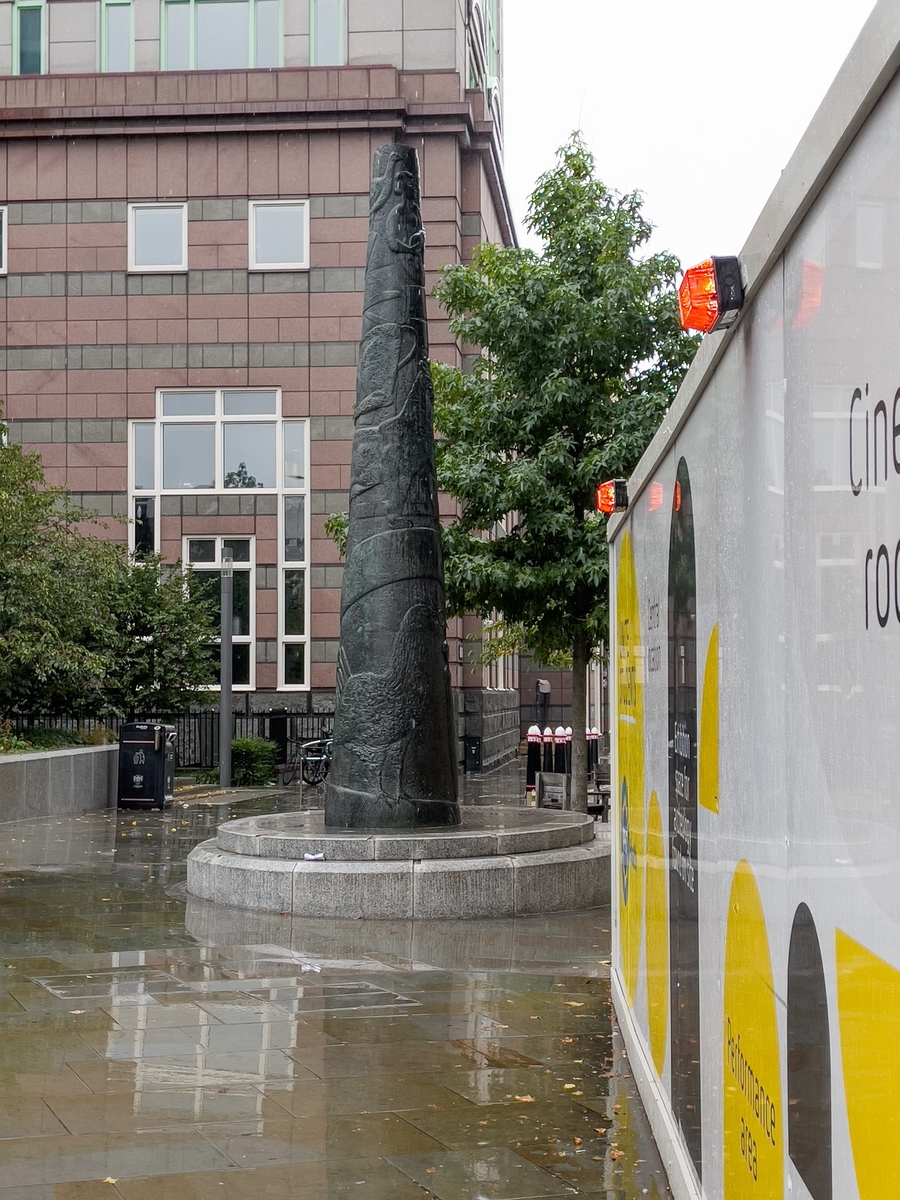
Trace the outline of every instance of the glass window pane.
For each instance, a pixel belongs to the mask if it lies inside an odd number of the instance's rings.
[[[215,485],[215,425],[163,425],[163,489],[170,490],[212,489]]]
[[[134,208],[133,213],[133,259],[135,267],[183,267],[183,228],[184,208],[180,205],[170,207]]]
[[[346,0],[314,0],[315,24],[315,65],[343,65],[344,59],[342,9]]]
[[[248,539],[224,539],[223,544],[223,549],[231,551],[234,563],[250,563],[250,543]]]
[[[246,643],[232,645],[232,681],[235,686],[250,685],[250,645]],[[218,686],[220,682],[220,645],[216,643],[204,647],[209,659],[209,680],[210,686]]]
[[[127,72],[131,70],[131,5],[120,4],[106,6],[106,70],[112,72]]]
[[[188,558],[191,563],[210,563],[215,562],[216,554],[216,544],[214,539],[190,539],[188,546]]]
[[[246,571],[235,571],[233,577],[233,619],[232,630],[233,636],[248,636],[250,632],[250,573]]]
[[[148,424],[134,425],[134,488],[138,491],[155,489],[155,426]]]
[[[305,422],[284,422],[283,427],[284,449],[284,486],[286,490],[301,488],[305,486]]]
[[[240,488],[275,487],[275,425],[271,423],[241,423],[224,425],[224,465],[225,475],[224,484],[226,488]]]
[[[306,631],[305,626],[305,572],[301,570],[286,570],[284,574],[284,635],[304,635]]]
[[[254,210],[255,238],[254,259],[256,265],[267,265],[300,264],[305,262],[305,245],[304,232],[305,210],[303,205],[255,205]]]
[[[284,499],[284,556],[286,562],[305,562],[305,497],[289,497]]]
[[[305,644],[284,644],[284,651],[285,661],[284,680],[286,685],[303,685],[305,681]]]
[[[39,74],[41,70],[42,14],[40,6],[18,9],[19,31],[19,74]]]
[[[279,67],[279,37],[278,0],[257,0],[256,7],[256,66],[260,68],[267,67]]]
[[[237,686],[250,684],[250,644],[237,644],[232,647],[232,666],[233,684]]]
[[[167,392],[162,394],[162,412],[164,416],[210,416],[215,415],[215,393],[188,392],[184,393],[174,392]]]
[[[276,393],[271,391],[262,392],[225,392],[223,398],[223,411],[226,416],[235,415],[274,415],[276,411]]]
[[[155,552],[155,503],[153,499],[148,498],[136,500],[134,512],[135,530],[135,556],[144,557]]]
[[[207,603],[210,613],[210,618],[216,630],[220,629],[221,621],[221,581],[219,571],[193,571],[188,578],[189,593],[194,600]]]
[[[187,3],[170,3],[166,3],[166,69],[174,71],[188,70],[190,66],[190,29],[189,24],[190,8]]]
[[[247,68],[249,64],[249,40],[248,7],[246,0],[199,0],[196,6],[196,53],[198,69],[216,69]]]

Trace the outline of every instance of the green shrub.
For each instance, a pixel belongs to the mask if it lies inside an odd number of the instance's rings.
[[[234,786],[241,787],[261,785],[276,779],[276,745],[262,737],[236,738],[232,743],[232,782]]]
[[[34,728],[27,731],[27,741],[37,750],[53,750],[81,746],[86,744],[87,736],[78,732],[54,728]]]
[[[10,721],[0,721],[0,754],[26,753],[35,749],[30,743],[12,732]]]

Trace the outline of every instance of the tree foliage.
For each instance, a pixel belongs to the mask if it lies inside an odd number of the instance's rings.
[[[572,650],[577,638],[594,647],[606,634],[608,562],[605,519],[594,511],[594,492],[601,481],[630,474],[673,398],[697,344],[679,328],[675,298],[676,259],[669,254],[640,254],[651,233],[638,193],[617,195],[596,178],[594,160],[577,134],[560,150],[557,166],[537,182],[526,223],[543,241],[543,253],[494,245],[479,246],[470,265],[446,269],[436,291],[457,336],[480,351],[469,374],[439,363],[434,366],[439,483],[460,502],[460,515],[445,534],[448,601],[453,611],[502,615],[507,636],[500,644],[507,648],[515,634],[541,662]]]
[[[542,663],[567,654],[573,666],[573,726],[585,727],[584,681],[590,654],[607,632],[608,551],[605,518],[595,512],[594,495],[599,482],[630,474],[673,398],[698,343],[681,331],[677,318],[675,278],[679,265],[673,255],[645,253],[651,231],[638,193],[616,194],[596,177],[594,159],[577,134],[559,152],[557,165],[535,187],[526,224],[543,242],[543,252],[493,245],[479,246],[470,265],[446,269],[435,293],[450,316],[451,330],[467,345],[480,350],[469,373],[436,363],[433,368],[439,485],[459,502],[459,516],[445,531],[446,584],[450,611],[500,617],[503,631],[488,646],[527,649]],[[586,802],[585,745],[575,742],[574,788],[582,808]]]
[[[215,637],[207,612],[187,601],[182,575],[167,575],[156,560],[136,563],[121,544],[83,531],[92,515],[73,503],[66,489],[46,486],[40,456],[5,443],[5,428],[0,424],[0,716],[42,713],[96,715],[187,707],[210,672],[200,644]]]

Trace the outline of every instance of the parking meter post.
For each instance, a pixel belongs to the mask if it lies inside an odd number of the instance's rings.
[[[231,550],[223,550],[221,574],[221,634],[220,657],[219,764],[219,787],[231,787],[231,747],[233,719],[232,714],[232,648],[233,626],[233,556]]]
[[[542,734],[543,748],[542,772],[552,772],[554,768],[553,743],[553,732],[550,726],[546,726]]]
[[[540,725],[534,724],[528,728],[527,737],[526,790],[534,788],[537,774],[541,769],[541,761],[542,739]]]

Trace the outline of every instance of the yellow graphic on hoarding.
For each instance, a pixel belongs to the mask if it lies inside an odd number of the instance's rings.
[[[766,925],[758,888],[750,864],[741,860],[736,869],[730,894],[725,951],[723,1100],[724,1200],[782,1200],[784,1186],[780,1060],[774,987]]]
[[[659,802],[655,790],[650,797],[646,845],[646,965],[650,1048],[657,1074],[661,1077],[664,1069],[668,1035],[669,977],[668,915],[667,908],[668,884],[665,849]]]
[[[617,784],[619,829],[617,861],[619,882],[619,931],[623,978],[629,1004],[633,1004],[638,978],[642,916],[644,805],[643,667],[637,583],[631,535],[627,530],[622,537],[619,561],[616,613],[619,779]]]
[[[719,628],[717,623],[711,631],[705,666],[702,699],[699,749],[699,804],[713,813],[719,812]]]
[[[837,994],[844,1084],[850,1137],[860,1200],[882,1200],[900,1195],[900,1010],[900,972],[838,929],[836,933]]]

